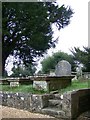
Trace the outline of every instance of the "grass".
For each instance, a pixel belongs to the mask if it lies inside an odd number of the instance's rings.
[[[23,92],[37,94],[41,94],[48,93],[48,91],[41,90],[37,90],[32,87],[32,85],[21,85],[18,87],[14,87],[12,88],[8,85],[0,85],[0,91],[7,91],[12,92],[10,91],[15,92]],[[64,92],[71,91],[84,88],[89,88],[90,86],[89,87],[90,83],[90,80],[86,82],[87,81],[81,82],[77,80],[78,81],[72,81],[72,84],[69,86],[63,89],[59,90],[59,92],[64,93]]]
[[[32,85],[21,85],[18,87],[11,87],[8,85],[3,85],[1,86],[0,84],[0,91],[7,91],[12,92],[10,91],[15,92],[22,92],[27,93],[31,93],[35,94],[33,93],[40,94],[47,93],[47,91],[41,90],[37,90],[32,87]]]
[[[81,82],[82,81],[75,80],[77,81],[72,81],[71,85],[63,89],[59,90],[59,92],[63,93],[69,91],[77,90],[77,89],[90,88],[90,80]]]

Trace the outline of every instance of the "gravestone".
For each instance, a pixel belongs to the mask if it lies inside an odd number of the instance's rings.
[[[56,65],[55,72],[56,76],[70,76],[71,74],[71,65],[68,61],[64,60],[61,61],[57,63],[59,64]]]
[[[64,60],[63,60],[61,61],[57,64],[55,71],[55,74],[51,74],[48,76],[36,77],[33,82],[33,86],[35,89],[49,91],[59,90],[68,86],[69,85],[71,85],[71,79],[75,77],[71,75],[71,65],[68,61]]]
[[[77,78],[81,77],[82,79],[82,70],[81,66],[80,66],[76,68],[77,76]]]
[[[17,81],[13,82],[15,81],[11,82],[10,83],[10,87],[15,87],[19,86],[19,82],[15,82]]]
[[[47,91],[48,90],[47,86],[47,82],[45,81],[33,81],[33,88],[37,89],[38,90],[42,90]]]

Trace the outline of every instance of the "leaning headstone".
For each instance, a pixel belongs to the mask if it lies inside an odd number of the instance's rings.
[[[55,72],[56,76],[70,76],[71,74],[71,65],[68,61],[64,60],[61,61],[57,63],[59,64],[56,65]]]

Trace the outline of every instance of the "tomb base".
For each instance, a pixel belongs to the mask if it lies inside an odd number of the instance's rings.
[[[73,76],[48,76],[46,77],[36,77],[33,82],[33,87],[38,90],[42,90],[49,91],[59,90],[68,86],[71,85],[71,79],[75,77]]]

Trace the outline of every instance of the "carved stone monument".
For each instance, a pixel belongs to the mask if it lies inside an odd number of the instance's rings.
[[[56,66],[55,70],[55,75],[53,74],[54,75],[45,76],[47,77],[43,76],[41,77],[37,77],[34,79],[33,86],[33,87],[39,90],[49,90],[47,91],[59,90],[66,87],[71,84],[71,79],[75,77],[71,75],[71,65],[68,61],[64,60],[63,60],[59,62],[58,63]]]
[[[71,74],[71,65],[68,61],[64,60],[63,60],[59,62],[58,63],[56,66],[55,72],[56,76],[70,76]]]

